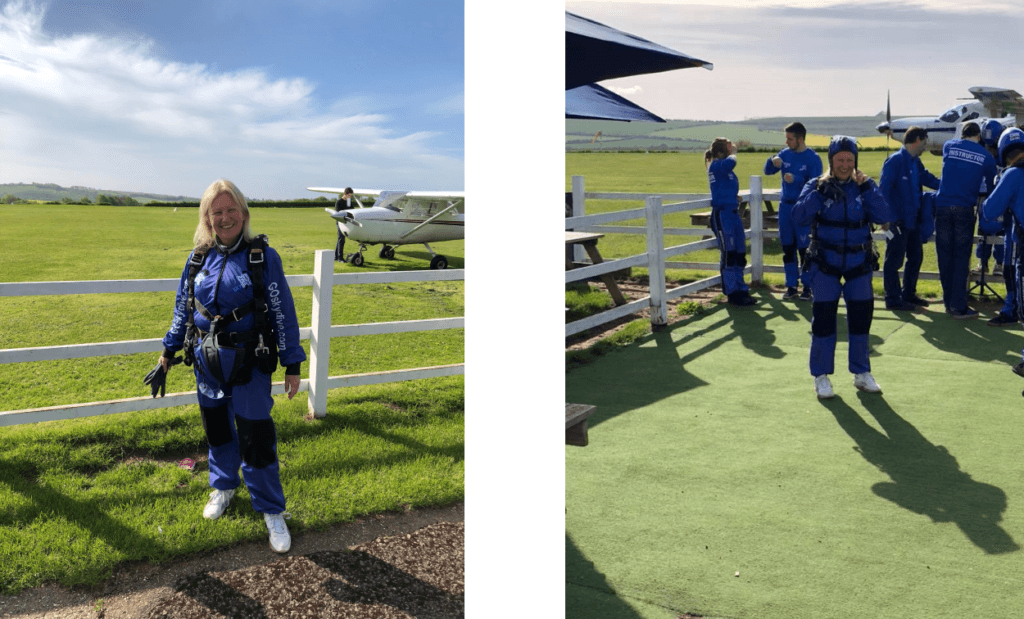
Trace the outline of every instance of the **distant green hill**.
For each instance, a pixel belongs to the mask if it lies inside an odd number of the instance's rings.
[[[99,194],[110,196],[125,196],[130,197],[143,204],[151,201],[170,202],[198,202],[199,198],[183,196],[173,196],[158,194],[97,189],[77,186],[65,187],[50,183],[17,183],[13,184],[0,184],[0,196],[10,194],[25,200],[60,201],[65,197],[75,201],[79,200],[83,197],[87,197],[91,202],[95,203]]]
[[[664,123],[602,121],[592,120],[566,120],[565,151],[596,150],[675,150],[684,151],[705,150],[714,138],[722,136],[737,142],[744,141],[756,148],[782,148],[785,144],[784,127],[792,121],[801,121],[811,135],[828,136],[839,134],[862,138],[879,137],[876,126],[884,120],[884,114],[873,116],[851,117],[780,117],[751,119],[733,122],[715,121],[671,120]]]

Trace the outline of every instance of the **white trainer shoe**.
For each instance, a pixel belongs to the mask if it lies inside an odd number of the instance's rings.
[[[819,376],[815,377],[815,389],[818,399],[830,399],[834,397],[834,393],[828,375],[824,374]]]
[[[210,494],[210,498],[205,507],[203,513],[204,518],[213,520],[219,518],[225,511],[234,495],[234,490],[220,490],[216,489]]]
[[[882,390],[870,373],[865,372],[855,375],[853,384],[858,389],[870,393],[881,393]]]
[[[286,512],[278,514],[264,514],[265,519],[270,535],[270,545],[273,550],[278,553],[286,553],[290,550],[291,537],[284,519],[291,519],[291,514]]]

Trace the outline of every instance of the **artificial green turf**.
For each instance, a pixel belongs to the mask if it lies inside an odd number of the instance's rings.
[[[935,309],[920,314],[891,313],[877,301],[871,337],[873,373],[885,392],[879,396],[855,391],[847,366],[845,311],[840,310],[834,401],[817,401],[808,367],[810,305],[772,300],[751,311],[720,305],[673,328],[649,335],[566,374],[566,401],[596,404],[587,448],[566,447],[567,617],[675,617],[684,612],[737,619],[848,617],[1007,617],[1024,615],[1024,594],[1017,585],[1024,574],[1024,511],[1016,509],[1024,494],[1020,423],[1023,381],[1008,371],[1023,343],[1020,330],[988,327],[983,320],[955,321]]]

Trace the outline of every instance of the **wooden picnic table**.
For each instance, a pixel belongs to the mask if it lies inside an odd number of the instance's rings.
[[[596,406],[585,404],[576,404],[566,403],[565,413],[566,421],[566,437],[565,442],[567,445],[588,446],[587,418],[596,410]]]
[[[770,200],[763,200],[765,207],[763,218],[763,224],[766,229],[773,228],[778,228],[778,215],[774,209]],[[706,227],[710,227],[710,223],[711,211],[706,212],[696,213],[691,215],[691,224],[697,226]],[[749,203],[744,202],[740,206],[740,214],[745,228],[749,228],[750,224]],[[741,190],[740,195],[749,197],[749,190]]]
[[[597,241],[605,235],[601,233],[589,233],[566,231],[566,246],[582,244],[593,264],[599,264],[604,261],[597,248]],[[607,288],[617,306],[624,305],[627,301],[617,285],[611,274],[604,274],[599,277]],[[566,260],[566,270],[578,268],[583,265]]]

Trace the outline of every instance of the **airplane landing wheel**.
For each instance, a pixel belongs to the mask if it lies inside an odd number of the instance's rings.
[[[385,246],[381,248],[379,253],[379,257],[386,259],[394,259],[395,253],[394,247]]]
[[[350,262],[353,265],[358,267],[363,265],[364,261],[363,257],[361,253],[355,253],[351,255]]]
[[[446,269],[448,265],[448,261],[443,255],[437,255],[432,258],[430,265],[431,269],[441,270]]]

